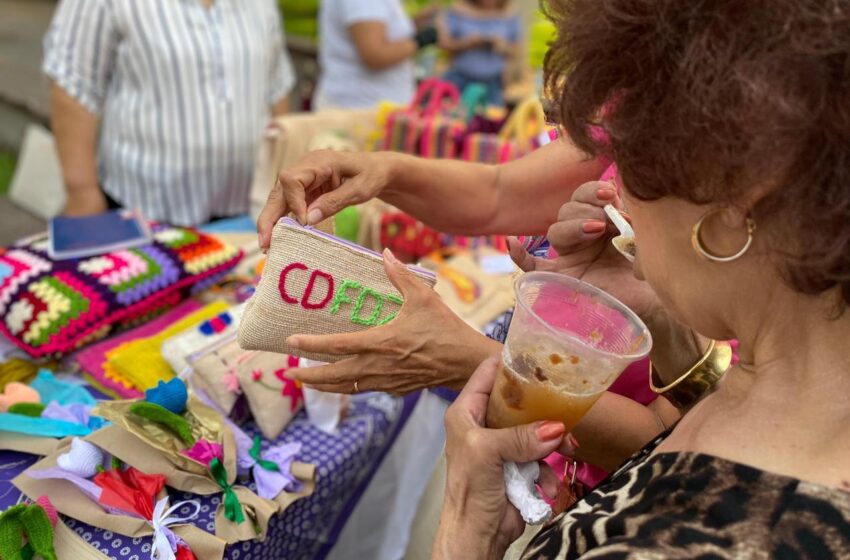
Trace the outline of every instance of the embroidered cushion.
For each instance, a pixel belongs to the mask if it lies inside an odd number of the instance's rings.
[[[265,352],[248,352],[244,359],[237,366],[236,370],[241,389],[245,396],[255,421],[266,439],[274,441],[303,406],[304,400],[301,384],[286,374],[289,369],[297,368],[299,361],[298,357]]]
[[[214,402],[226,416],[231,414],[241,392],[236,367],[248,352],[241,349],[233,336],[231,338],[211,346],[195,355],[189,357],[189,364],[192,369],[190,380],[192,387],[200,390]]]
[[[164,341],[161,347],[162,355],[175,373],[179,374],[188,369],[188,358],[192,355],[220,342],[228,338],[232,338],[236,335],[245,305],[241,304],[223,311],[217,315],[202,322]]]
[[[192,370],[191,384],[212,399],[224,414],[230,414],[240,393],[244,395],[255,421],[265,437],[271,440],[276,439],[284,428],[303,406],[303,395],[300,384],[285,374],[290,369],[298,367],[299,361],[297,357],[266,352],[248,351],[241,349],[235,338],[212,346],[200,354],[189,359]]]
[[[256,292],[248,302],[239,330],[239,342],[243,349],[293,354],[323,362],[335,362],[344,357],[296,351],[286,346],[285,339],[294,334],[334,334],[355,332],[386,324],[393,320],[400,310],[404,300],[386,276],[381,255],[334,236],[300,224],[285,217],[274,227],[268,259]],[[434,273],[418,267],[409,268],[431,288],[437,282]]]
[[[175,304],[190,293],[208,287],[239,262],[241,252],[211,236],[192,229],[152,224],[153,244],[82,259],[52,261],[47,254],[47,236],[26,240],[0,253],[0,333],[34,357],[65,354],[106,335],[115,327],[124,327]]]

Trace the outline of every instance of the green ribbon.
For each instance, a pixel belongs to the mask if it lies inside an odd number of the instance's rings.
[[[242,507],[233,489],[232,485],[227,482],[227,473],[219,458],[215,457],[210,463],[210,472],[214,479],[224,492],[224,498],[225,516],[228,520],[236,522],[238,524],[242,523],[245,519]]]
[[[56,560],[56,555],[53,543],[53,528],[44,510],[41,506],[33,504],[20,504],[8,509],[0,515],[0,558],[7,560],[29,560],[36,554],[45,560]],[[28,543],[21,549],[22,539],[26,535]]]
[[[257,464],[265,470],[277,472],[279,471],[279,466],[275,463],[261,458],[261,436],[255,436],[253,445],[249,452],[251,457],[255,460]]]

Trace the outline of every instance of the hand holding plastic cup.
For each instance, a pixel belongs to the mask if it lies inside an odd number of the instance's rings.
[[[545,420],[562,421],[569,432],[629,364],[647,356],[652,346],[651,334],[634,312],[609,294],[589,284],[565,275],[546,272],[532,272],[521,275],[515,283],[516,307],[504,347],[501,368],[489,402],[486,421],[489,428],[503,428]]]

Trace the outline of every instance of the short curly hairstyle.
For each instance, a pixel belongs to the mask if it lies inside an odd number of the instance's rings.
[[[781,225],[785,248],[774,242],[784,275],[795,289],[813,296],[838,287],[839,314],[850,301],[850,0],[547,0],[544,8],[559,30],[545,61],[546,85],[559,109],[561,122],[574,143],[589,154],[614,157],[628,192],[645,201],[670,196],[701,204],[741,204],[742,194],[757,184],[775,186],[751,211],[757,222]],[[598,125],[608,134],[605,141],[591,131]]]

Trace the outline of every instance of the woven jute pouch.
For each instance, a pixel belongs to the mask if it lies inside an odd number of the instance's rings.
[[[357,332],[388,323],[397,315],[403,303],[401,296],[386,276],[382,255],[313,228],[303,226],[285,217],[274,228],[266,265],[255,294],[247,304],[239,329],[239,344],[243,349],[267,351],[295,355],[322,362],[334,362],[348,357],[299,351],[289,347],[285,341],[294,334],[337,334]],[[432,272],[412,265],[409,269],[431,288],[437,280]]]

